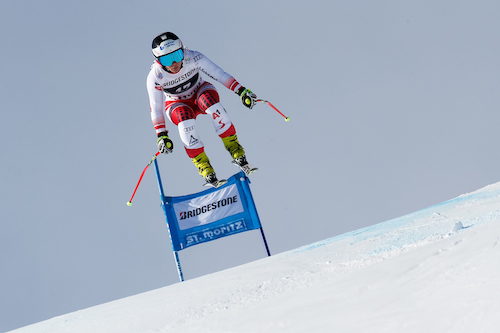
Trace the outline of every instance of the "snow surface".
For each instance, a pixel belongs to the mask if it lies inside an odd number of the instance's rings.
[[[123,333],[156,332],[413,332],[498,332],[500,325],[500,245],[500,182],[441,204],[392,220],[348,233],[251,263],[152,291],[60,316],[12,331],[18,333],[118,332]]]

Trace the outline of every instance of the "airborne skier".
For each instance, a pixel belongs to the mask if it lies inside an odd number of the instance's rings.
[[[165,122],[165,114],[171,122],[177,126],[181,140],[187,153],[197,168],[199,173],[210,186],[219,187],[225,181],[219,181],[207,155],[204,150],[204,145],[197,132],[195,121],[197,116],[201,114],[210,114],[217,135],[221,138],[226,149],[230,154],[234,161],[247,175],[257,170],[247,162],[244,149],[240,144],[236,134],[236,130],[223,106],[220,102],[218,92],[212,84],[203,80],[200,71],[239,95],[244,105],[251,109],[257,100],[257,96],[250,90],[245,88],[229,74],[224,71],[201,53],[184,47],[181,41],[174,33],[166,32],[157,36],[152,43],[152,52],[155,58],[147,78],[147,89],[149,97],[152,121],[158,137],[157,143],[159,152],[166,154],[171,153],[173,149],[173,144],[168,135]]]

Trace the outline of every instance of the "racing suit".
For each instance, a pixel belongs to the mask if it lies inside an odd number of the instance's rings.
[[[147,88],[150,104],[151,118],[157,134],[166,131],[165,114],[173,124],[177,125],[179,134],[189,157],[193,158],[204,152],[204,145],[196,131],[195,118],[201,114],[207,114],[211,116],[216,133],[222,138],[237,134],[236,130],[223,106],[220,102],[218,92],[212,84],[203,80],[201,72],[235,92],[242,86],[229,74],[224,71],[200,52],[185,48],[183,61],[181,70],[176,73],[169,73],[157,60],[152,64],[151,69],[147,77]]]

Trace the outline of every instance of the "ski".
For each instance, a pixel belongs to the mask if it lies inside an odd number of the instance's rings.
[[[228,181],[225,179],[220,179],[222,180],[218,180],[217,183],[213,184],[213,183],[206,182],[203,186],[210,187],[218,188],[223,185],[227,183]]]
[[[258,168],[253,166],[248,163],[242,166],[240,166],[237,162],[233,160],[232,163],[240,168],[247,176],[259,170],[258,169]]]

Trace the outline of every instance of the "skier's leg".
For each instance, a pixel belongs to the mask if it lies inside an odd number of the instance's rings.
[[[226,149],[231,155],[233,159],[239,158],[245,154],[243,147],[239,143],[236,134],[235,126],[233,125],[227,112],[219,101],[219,96],[215,87],[211,83],[206,83],[199,89],[196,100],[196,103],[203,112],[211,116],[216,133],[222,140]]]
[[[233,125],[231,125],[229,129],[219,135],[221,138],[227,151],[228,151],[233,159],[233,163],[239,166],[244,173],[248,175],[258,170],[257,168],[249,164],[246,158],[244,148],[240,144]],[[223,108],[221,109],[225,112]]]
[[[204,151],[204,145],[199,136],[196,130],[195,112],[193,110],[188,104],[181,102],[173,102],[167,108],[167,114],[172,122],[177,125],[180,137],[185,147],[186,153],[192,160],[192,161],[197,168],[200,175],[207,180],[215,177],[215,173],[205,152]]]
[[[167,110],[168,115],[173,124],[177,125],[180,138],[184,145],[188,156],[192,158],[204,151],[204,145],[199,136],[196,130],[195,118],[195,114],[192,108],[187,104],[179,101],[177,102],[171,103]]]
[[[257,168],[248,163],[244,149],[239,143],[235,128],[229,119],[227,113],[220,103],[216,103],[205,111],[205,112],[212,115],[213,122],[216,129],[223,142],[226,149],[230,154],[235,164],[238,165],[245,174],[249,175],[258,170]],[[220,130],[225,127],[225,131]]]

